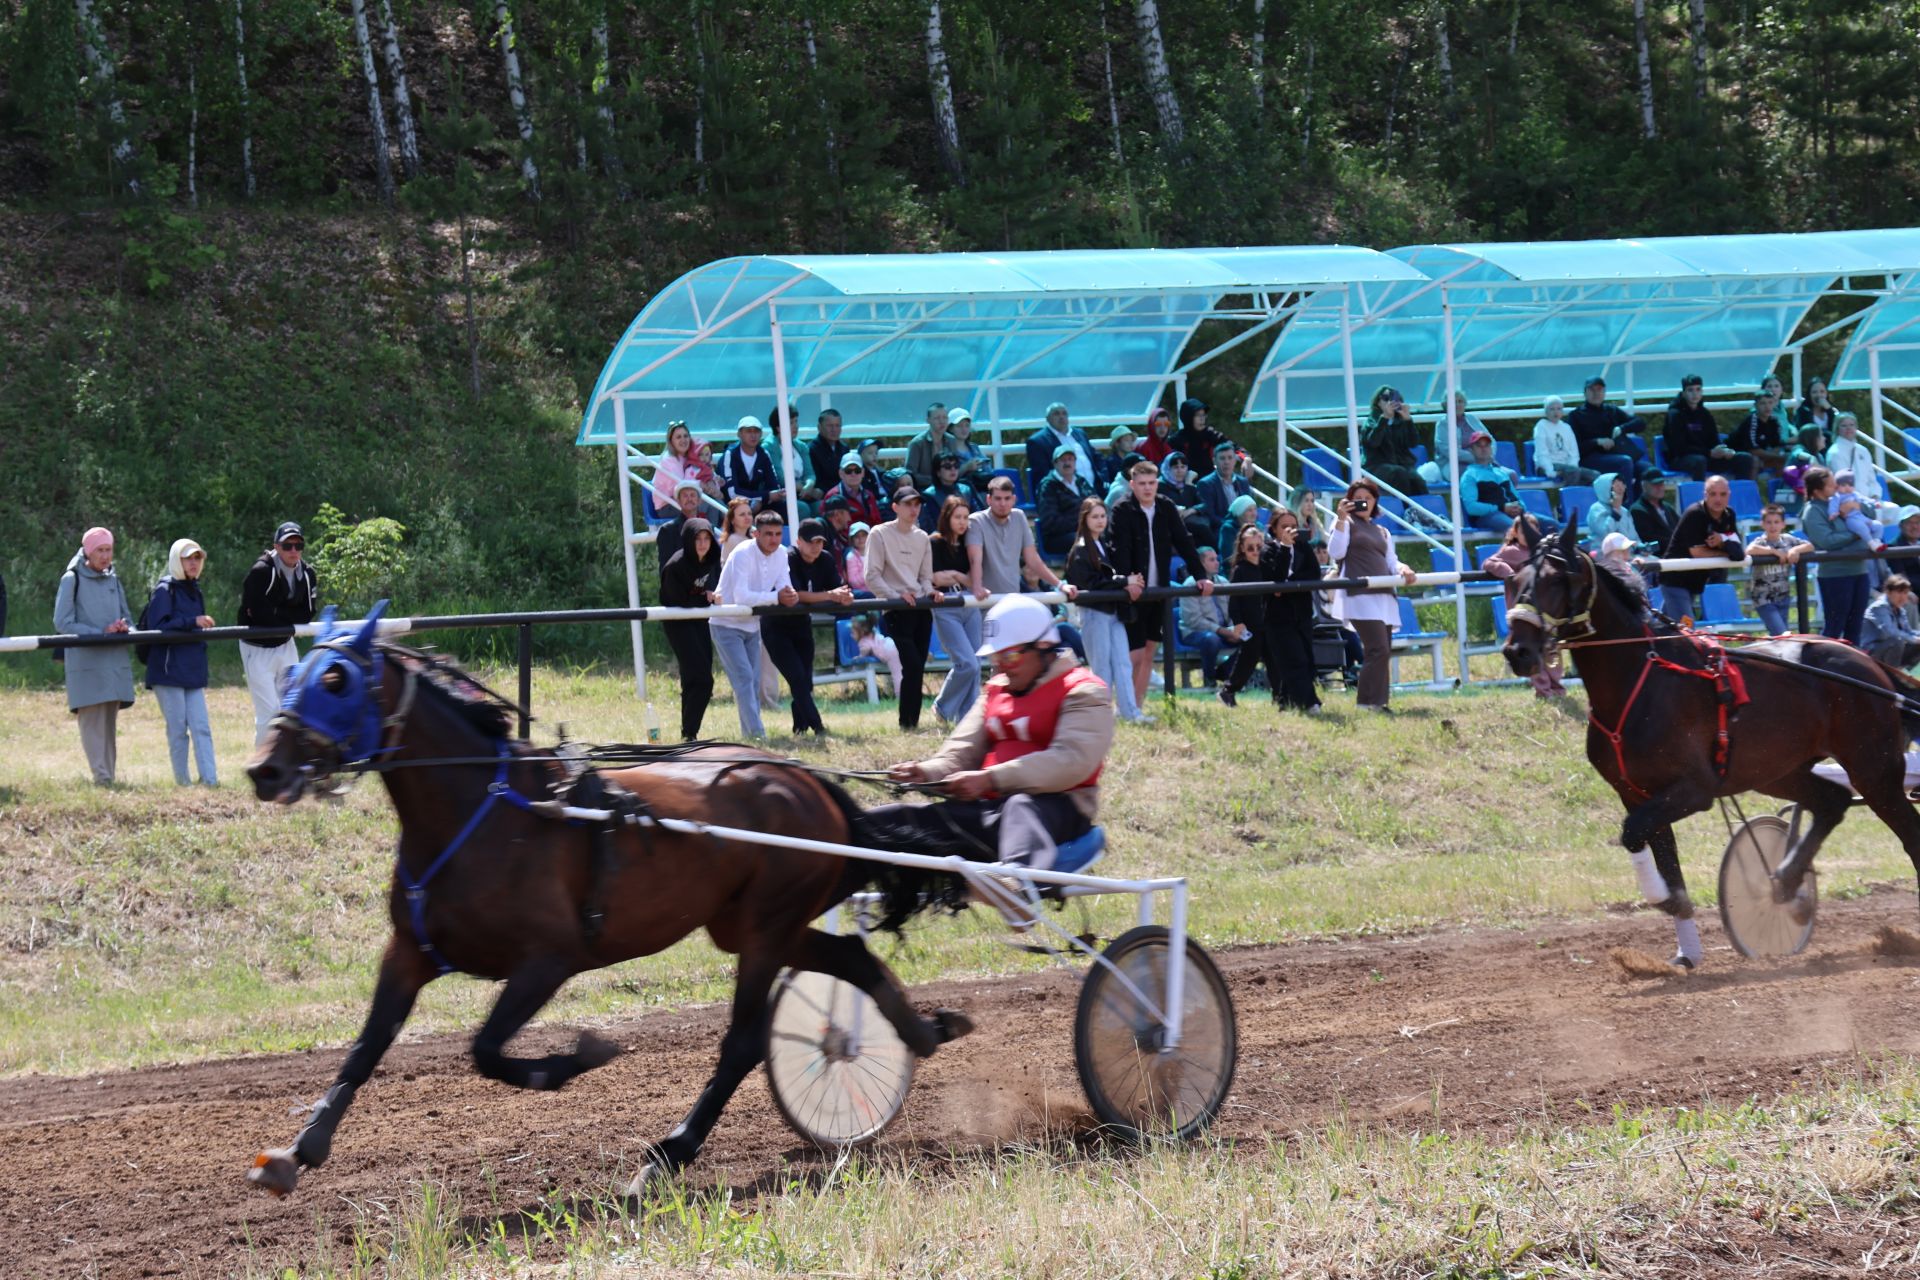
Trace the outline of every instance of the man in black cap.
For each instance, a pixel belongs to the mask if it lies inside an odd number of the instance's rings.
[[[1668,503],[1670,473],[1648,463],[1638,473],[1641,490],[1640,498],[1628,509],[1636,532],[1636,538],[1647,554],[1657,557],[1665,555],[1678,521],[1677,511]],[[1650,598],[1657,603],[1661,598],[1658,570],[1649,569],[1642,575],[1649,588]]]
[[[836,565],[841,564],[852,545],[850,532],[854,519],[851,505],[846,497],[836,494],[825,499],[822,504],[821,515],[828,531],[828,552],[833,555]]]
[[[255,562],[244,579],[237,620],[240,625],[257,628],[290,626],[312,622],[318,607],[317,574],[303,559],[304,537],[300,525],[288,520],[275,529],[273,544]],[[299,659],[296,643],[291,639],[244,640],[240,650],[256,717],[256,746],[265,738],[268,725],[278,711],[285,674]]]
[[[763,617],[760,637],[771,662],[788,684],[791,694],[793,731],[796,736],[809,732],[820,735],[827,734],[813,696],[814,642],[811,617],[805,612]],[[819,519],[806,519],[799,524],[794,544],[789,551],[789,576],[800,606],[852,602],[852,592],[842,581],[836,558],[827,551],[829,536],[828,526]]]
[[[1644,442],[1634,438],[1635,433],[1644,434],[1646,426],[1643,420],[1606,403],[1606,384],[1603,377],[1596,375],[1586,380],[1585,403],[1566,416],[1578,443],[1581,456],[1580,464],[1601,473],[1612,472],[1631,480],[1640,464],[1647,460]]]

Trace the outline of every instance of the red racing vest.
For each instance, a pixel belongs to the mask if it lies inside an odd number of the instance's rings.
[[[1044,682],[1020,695],[1014,695],[1002,681],[989,681],[985,693],[985,728],[990,744],[981,766],[984,770],[1046,749],[1051,744],[1062,704],[1069,693],[1087,684],[1103,684],[1088,668],[1076,666],[1059,678]],[[1096,766],[1091,774],[1068,790],[1085,789],[1096,785],[1104,764]]]

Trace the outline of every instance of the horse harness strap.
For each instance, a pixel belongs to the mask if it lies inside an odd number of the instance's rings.
[[[498,802],[503,800],[524,811],[533,812],[533,801],[512,788],[507,779],[513,756],[510,748],[503,740],[498,747],[499,765],[483,801],[452,840],[417,879],[407,868],[404,859],[396,856],[396,872],[405,885],[411,928],[420,948],[436,965],[443,976],[457,970],[433,944],[428,934],[425,920],[429,884],[466,843]]]
[[[1649,644],[1641,671],[1612,728],[1604,725],[1590,709],[1589,724],[1606,738],[1612,747],[1620,781],[1643,802],[1651,795],[1632,780],[1623,747],[1623,737],[1630,716],[1651,672],[1656,668],[1714,681],[1717,716],[1714,765],[1718,777],[1724,780],[1730,763],[1730,715],[1750,700],[1744,678],[1723,645],[1707,637],[1682,632],[1704,661],[1702,667],[1690,667],[1661,656],[1654,645],[1656,638],[1650,629],[1644,633]]]
[[[608,888],[620,856],[611,835],[620,825],[638,828],[644,847],[651,822],[643,800],[605,780],[596,770],[588,769],[577,778],[561,804],[575,809],[603,805],[609,816],[593,822],[556,810],[556,801],[532,799],[509,785],[508,772],[516,757],[504,741],[498,747],[498,765],[486,797],[451,841],[416,879],[402,860],[396,859],[397,873],[405,885],[411,928],[419,946],[444,975],[458,971],[430,940],[425,919],[429,884],[469,840],[498,802],[505,802],[527,813],[591,827],[592,852],[588,891],[582,905],[582,927],[589,947],[597,942],[604,927]]]

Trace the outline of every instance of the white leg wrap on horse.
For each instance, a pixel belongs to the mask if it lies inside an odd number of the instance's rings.
[[[1671,896],[1671,892],[1663,876],[1655,865],[1651,848],[1644,847],[1630,854],[1637,881],[1644,898],[1649,904],[1657,905],[1664,902]]]
[[[1678,952],[1696,967],[1702,962],[1703,951],[1699,933],[1695,920],[1689,918],[1675,920],[1675,926]]]

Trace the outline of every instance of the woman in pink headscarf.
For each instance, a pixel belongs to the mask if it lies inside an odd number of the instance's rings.
[[[722,496],[707,444],[692,437],[686,423],[677,421],[670,424],[664,448],[655,468],[652,484],[656,508],[669,511],[678,506],[675,491],[680,481],[690,479],[696,481],[708,495],[717,499]]]
[[[127,646],[67,647],[62,653],[69,707],[79,722],[82,744],[96,785],[112,785],[117,766],[117,714],[134,703],[135,690]],[[111,531],[99,526],[88,530],[59,583],[53,617],[57,633],[72,635],[122,634],[131,629],[126,594],[113,570],[114,540]]]

